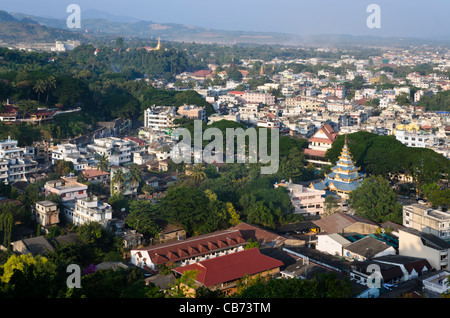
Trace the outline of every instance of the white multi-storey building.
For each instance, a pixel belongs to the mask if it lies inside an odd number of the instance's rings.
[[[61,179],[55,180],[47,181],[44,186],[45,194],[47,195],[51,194],[55,194],[61,197],[62,201],[70,201],[75,200],[79,198],[83,198],[87,197],[87,192],[88,186],[84,184],[77,182],[77,176],[69,176],[67,177],[62,177]]]
[[[164,132],[168,128],[173,128],[173,121],[176,115],[176,108],[173,106],[154,106],[150,108],[147,108],[144,112],[144,127],[150,128],[154,131],[160,132]]]
[[[395,138],[404,144],[409,147],[419,147],[424,148],[431,147],[435,147],[439,145],[439,139],[433,134],[429,133],[412,131],[402,130],[395,130]]]
[[[133,146],[131,141],[125,140],[115,137],[107,137],[103,138],[95,139],[93,144],[87,146],[87,148],[103,156],[104,155],[107,157],[111,165],[118,165],[130,162],[133,160],[132,147]]]
[[[97,197],[93,196],[80,199],[78,199],[75,201],[64,203],[64,215],[69,221],[75,225],[80,225],[85,224],[91,222],[98,222],[103,225],[106,224],[107,221],[112,219],[112,208],[109,204],[102,201],[99,201]]]
[[[76,145],[70,144],[59,144],[56,148],[52,150],[52,164],[55,164],[56,161],[61,160],[68,161],[72,162],[75,170],[80,171],[87,169],[89,163],[87,158],[81,154]]]
[[[412,204],[414,205],[403,206],[403,226],[413,228],[423,232],[432,234],[442,239],[446,240],[450,240],[450,212],[445,212],[440,210],[432,209],[425,205],[419,204]]]
[[[30,175],[36,171],[37,166],[37,162],[26,156],[25,148],[17,147],[17,140],[12,140],[9,136],[7,140],[0,141],[0,181],[6,184],[15,182],[16,181],[27,181]]]
[[[290,181],[288,182],[283,181],[274,185],[275,189],[280,186],[284,187],[288,190],[288,194],[291,200],[292,204],[294,208],[294,213],[309,216],[321,215],[323,213],[325,197],[326,193],[324,190],[318,190],[314,189],[298,184],[294,184]]]

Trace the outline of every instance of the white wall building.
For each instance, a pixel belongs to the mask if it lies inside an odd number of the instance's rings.
[[[442,239],[446,240],[450,240],[450,212],[446,212],[435,209],[432,209],[424,205],[418,204],[412,204],[414,205],[403,206],[403,225],[406,227],[413,228],[425,233],[429,233],[434,235]]]
[[[317,235],[317,240],[316,249],[323,252],[333,255],[343,256],[343,252],[345,247],[352,243],[340,235],[336,233],[330,234],[321,234]]]
[[[424,148],[431,147],[435,147],[439,145],[439,140],[434,134],[428,133],[411,131],[401,130],[395,130],[394,134],[397,140],[398,140],[409,147],[419,147]]]
[[[16,181],[27,181],[30,175],[36,171],[37,166],[37,162],[26,156],[26,152],[25,148],[17,147],[18,142],[8,137],[8,139],[0,141],[0,181],[4,182],[5,184],[12,183]]]
[[[164,132],[168,128],[173,128],[173,121],[176,115],[176,108],[173,106],[152,106],[154,107],[148,108],[144,111],[144,127],[150,128],[154,131]]]
[[[80,151],[79,151],[77,146],[72,144],[59,144],[56,148],[52,150],[52,164],[59,160],[69,161],[73,163],[75,170],[80,171],[87,169],[88,165],[88,159],[81,155]]]
[[[294,184],[290,182],[281,181],[281,182],[274,185],[275,189],[280,186],[285,187],[290,192],[288,193],[294,208],[294,213],[296,213],[311,216],[315,215],[319,215],[323,213],[324,204],[326,191],[322,190],[318,190],[298,184]]]
[[[108,137],[104,138],[94,139],[94,143],[87,146],[87,148],[101,155],[106,155],[111,165],[120,165],[125,163],[132,162],[133,158],[132,152],[132,148],[135,144],[130,141],[121,139],[116,137]]]
[[[53,194],[59,195],[63,201],[70,201],[87,197],[87,192],[88,186],[84,184],[77,182],[77,176],[69,176],[67,177],[62,177],[61,179],[48,181],[45,183],[44,187],[46,195]]]
[[[403,255],[408,256],[424,258],[428,261],[433,268],[437,270],[449,270],[449,259],[450,243],[443,240],[432,234],[422,232],[412,228],[406,228],[404,229],[399,229],[399,255]]]
[[[69,221],[75,225],[80,225],[85,224],[91,222],[98,222],[103,225],[109,220],[112,219],[112,210],[111,206],[107,203],[100,201],[94,196],[75,200],[77,201],[65,203],[64,214]]]

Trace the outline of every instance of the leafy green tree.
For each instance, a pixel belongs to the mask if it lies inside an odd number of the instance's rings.
[[[390,185],[388,181],[381,176],[372,176],[365,179],[357,189],[350,192],[349,197],[350,206],[355,209],[355,213],[377,223],[382,223],[388,221],[400,223],[402,222],[402,207],[397,201],[396,195]]]
[[[97,270],[93,273],[81,277],[81,288],[75,288],[69,298],[96,298],[100,297],[105,298],[162,298],[163,296],[159,288],[152,284],[146,285],[144,281],[144,277],[141,271],[137,268],[133,268],[129,269],[115,269]]]
[[[195,284],[195,280],[199,273],[198,270],[186,270],[180,277],[176,279],[174,284],[169,286],[171,287],[169,291],[169,297],[174,298],[180,298],[195,297],[195,290],[198,288]]]
[[[3,238],[2,242],[3,246],[8,247],[10,247],[9,246],[11,242],[11,237],[13,226],[13,215],[10,211],[6,213],[1,213],[0,216],[0,234],[1,232]]]
[[[195,188],[190,188],[179,186],[169,190],[164,198],[160,201],[161,215],[170,223],[177,223],[182,225],[188,235],[192,235],[199,233],[201,225],[205,233],[216,230],[213,228],[208,228],[204,226],[204,221],[211,218],[211,211],[207,208],[210,202],[207,196],[202,190]]]
[[[324,274],[317,274],[312,280],[302,279],[284,279],[268,278],[260,276],[253,279],[247,278],[241,279],[237,293],[232,296],[236,298],[348,298],[352,297],[352,288],[349,279],[340,279],[333,273],[326,273]]]
[[[450,206],[450,189],[443,189],[435,183],[431,183],[429,184],[423,184],[419,189],[420,191],[431,204],[433,208],[440,207],[438,206],[446,207]]]
[[[152,203],[148,201],[140,200],[138,201],[132,201],[130,204],[130,212],[126,218],[126,224],[130,227],[134,229],[143,234],[146,238],[152,237],[156,237],[160,231],[155,221],[157,217],[158,211],[157,207]]]
[[[15,298],[19,297],[26,298],[55,297],[59,296],[59,292],[63,287],[63,279],[55,274],[55,264],[51,262],[45,257],[37,256],[35,257],[30,254],[14,255],[10,256],[6,263],[1,267],[2,271],[0,278],[0,296],[8,298]]]

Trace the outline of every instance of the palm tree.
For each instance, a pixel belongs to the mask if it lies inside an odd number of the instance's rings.
[[[108,170],[110,164],[108,159],[106,155],[107,154],[105,154],[100,157],[98,165],[97,170],[100,170],[104,172]]]
[[[114,175],[111,181],[112,181],[111,188],[111,194],[114,194],[114,185],[119,185],[116,187],[120,190],[118,191],[121,192],[121,187],[124,182],[125,184],[125,174],[123,170],[121,169],[117,169],[119,170],[115,170]]]
[[[139,185],[142,180],[140,173],[141,172],[137,169],[136,165],[134,165],[131,170],[130,173],[130,181],[133,186]]]
[[[46,104],[47,106],[49,97],[49,91],[50,93],[51,89],[56,87],[56,81],[54,77],[53,76],[49,76],[44,82],[46,92],[47,90]]]
[[[36,93],[38,93],[38,102],[40,99],[40,94],[43,93],[46,89],[46,82],[44,80],[38,79],[40,80],[37,80],[33,88]]]
[[[197,164],[190,170],[190,174],[193,180],[197,181],[201,181],[205,179],[206,177],[206,173],[204,172],[201,164]]]

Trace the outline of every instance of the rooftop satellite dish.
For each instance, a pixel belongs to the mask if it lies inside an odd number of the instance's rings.
[[[121,212],[125,212],[125,208],[123,208],[122,207]]]

